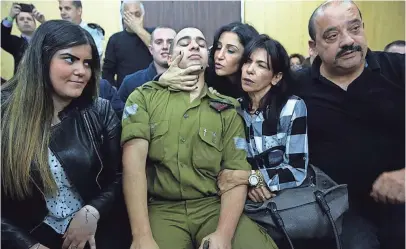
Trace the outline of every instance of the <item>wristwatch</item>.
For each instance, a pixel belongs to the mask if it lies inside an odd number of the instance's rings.
[[[259,170],[251,170],[251,174],[249,176],[248,180],[250,187],[259,187],[263,185],[262,183],[263,183],[262,175]]]

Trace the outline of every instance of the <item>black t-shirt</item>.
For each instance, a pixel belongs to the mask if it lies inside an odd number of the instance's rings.
[[[149,50],[140,38],[136,34],[128,32],[124,30],[111,36],[107,44],[102,73],[104,79],[108,80],[113,85],[119,88],[125,76],[136,72],[143,69],[147,68],[152,61],[153,60]],[[154,29],[147,29],[147,31],[151,33]],[[117,75],[117,80],[114,80],[115,75]]]
[[[297,95],[304,99],[308,110],[308,122],[309,152],[310,162],[324,171],[338,183],[347,184],[350,192],[351,205],[370,203],[373,200],[369,196],[373,183],[382,172],[405,168],[405,55],[368,51],[366,59],[367,64],[362,74],[350,84],[346,91],[320,75],[321,59],[317,57],[311,68],[301,70],[295,91]]]

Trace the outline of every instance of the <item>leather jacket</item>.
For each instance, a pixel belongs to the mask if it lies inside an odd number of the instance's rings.
[[[116,196],[120,196],[121,188],[121,148],[120,144],[121,124],[109,101],[99,98],[91,104],[81,108],[77,107],[65,108],[59,115],[61,122],[53,127],[51,131],[50,149],[58,159],[70,180],[84,201],[86,205],[91,205],[99,211],[101,219],[108,214]],[[41,185],[33,163],[31,170],[31,178],[32,194],[22,200],[13,199],[5,195],[3,191],[1,196],[2,218],[1,236],[3,248],[29,248],[39,242],[34,237],[29,235],[42,223],[48,212]]]

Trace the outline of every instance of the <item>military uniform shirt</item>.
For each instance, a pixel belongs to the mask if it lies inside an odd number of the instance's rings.
[[[216,179],[220,169],[229,169],[250,170],[251,166],[246,160],[246,142],[242,117],[236,112],[237,101],[228,97],[221,97],[214,95],[207,91],[207,85],[203,90],[201,96],[190,102],[190,93],[163,88],[154,82],[150,82],[138,88],[128,97],[123,116],[122,125],[123,129],[121,138],[122,144],[132,139],[141,138],[149,141],[148,159],[146,168],[148,191],[151,196],[167,200],[188,200],[217,195]]]
[[[78,25],[80,26],[84,29],[90,33],[94,40],[97,47],[98,52],[100,57],[101,58],[103,54],[103,44],[104,36],[101,30],[100,30],[96,28],[94,29],[88,26],[88,24],[83,21]]]

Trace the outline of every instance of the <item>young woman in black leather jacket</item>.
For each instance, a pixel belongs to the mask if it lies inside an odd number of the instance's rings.
[[[106,243],[100,241],[103,219],[108,216],[116,197],[120,195],[121,187],[121,154],[120,141],[121,125],[109,102],[97,97],[100,61],[96,46],[90,34],[79,26],[63,20],[52,20],[44,23],[37,29],[14,77],[2,87],[1,173],[2,177],[2,247],[7,248],[78,248],[105,248]]]

